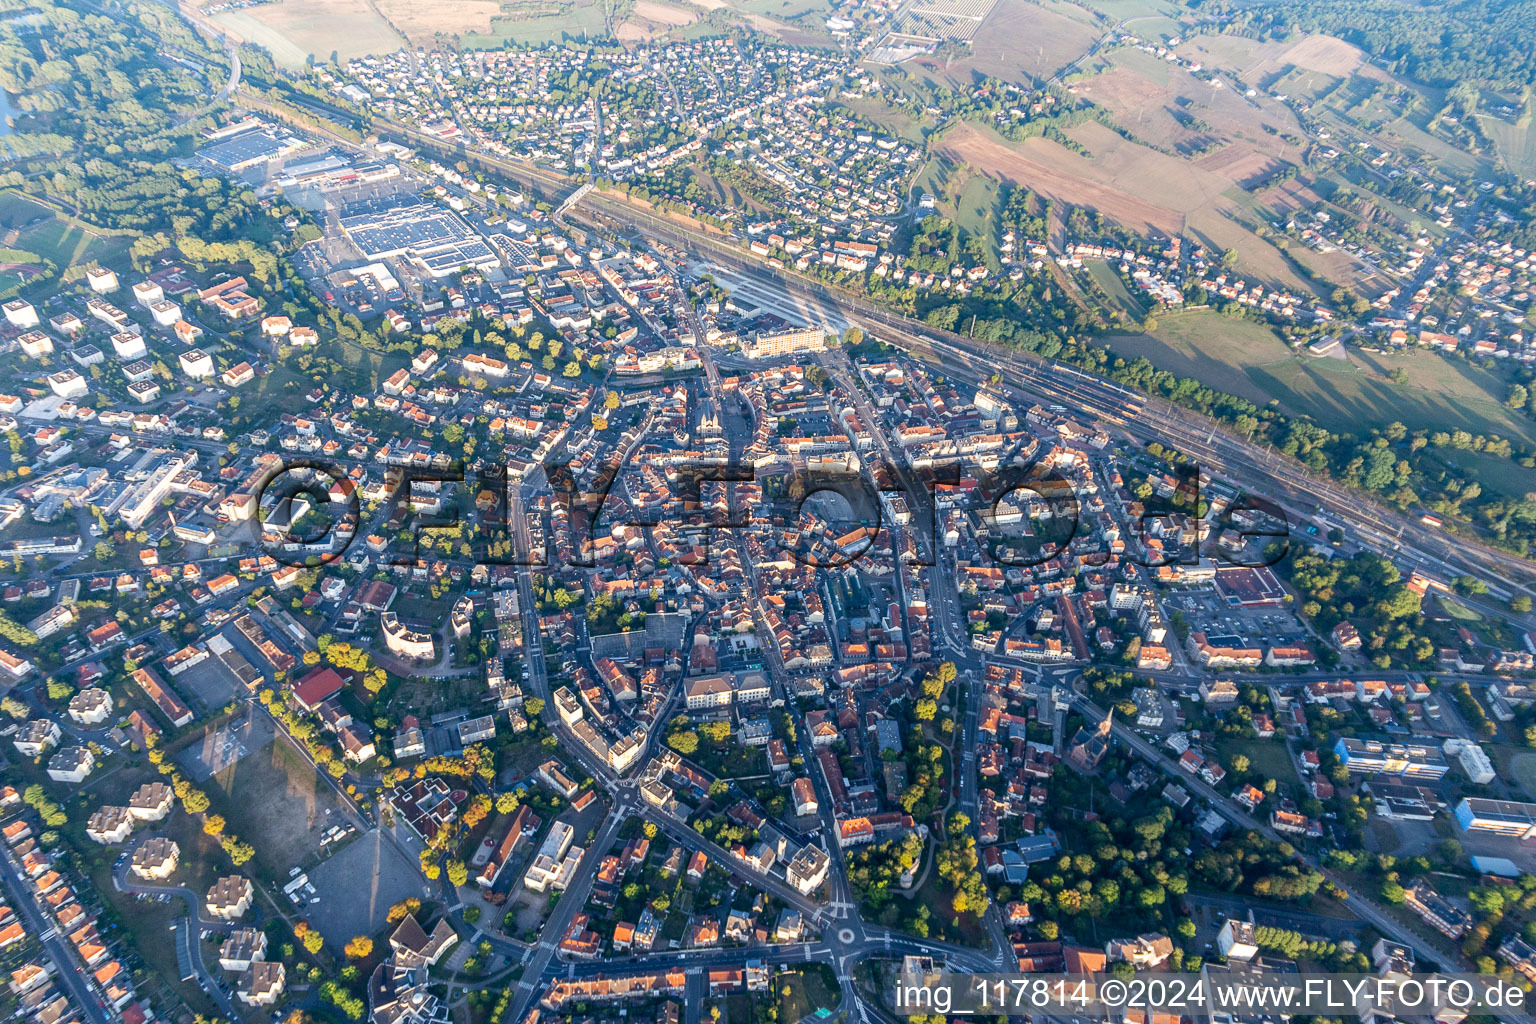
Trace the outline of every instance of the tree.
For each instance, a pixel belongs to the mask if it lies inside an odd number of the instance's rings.
[[[345,954],[349,959],[358,960],[366,959],[373,952],[373,942],[371,938],[359,935],[350,940],[346,945],[344,949]]]
[[[387,915],[387,921],[392,924],[400,922],[408,915],[414,914],[420,909],[421,903],[420,899],[415,897],[409,897],[392,905]]]
[[[447,862],[447,872],[450,883],[456,887],[465,885],[468,879],[467,868],[462,861],[455,859]]]
[[[241,866],[250,860],[255,854],[254,846],[245,842],[230,834],[225,834],[221,839],[221,845],[235,866]]]
[[[203,831],[210,835],[218,836],[224,831],[226,824],[225,820],[221,815],[213,814],[206,817],[203,824]]]
[[[684,729],[670,734],[667,738],[668,745],[681,754],[685,756],[691,755],[697,751],[700,738],[696,732]]]
[[[323,946],[323,937],[318,931],[312,930],[308,930],[301,938],[302,943],[306,951],[313,955],[318,954]]]

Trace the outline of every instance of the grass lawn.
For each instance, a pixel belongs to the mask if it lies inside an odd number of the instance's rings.
[[[311,380],[282,365],[276,365],[271,372],[256,378],[253,390],[241,396],[241,406],[231,419],[234,430],[247,430],[259,427],[273,428],[283,413],[306,414],[312,408],[304,396],[314,385]]]
[[[439,599],[435,600],[425,597],[409,595],[404,595],[391,607],[403,621],[419,623],[430,629],[437,628],[432,624],[440,623],[447,618],[453,603],[451,599]]]
[[[1086,272],[1109,298],[1113,306],[1134,320],[1139,320],[1146,315],[1146,310],[1125,285],[1123,281],[1106,260],[1089,260],[1085,266]]]
[[[77,226],[56,218],[21,235],[22,247],[45,257],[61,268],[77,263],[95,239]]]
[[[1504,772],[1507,777],[1512,775],[1529,796],[1536,796],[1536,753],[1519,753],[1508,756],[1508,764]],[[1501,745],[1494,748],[1496,756],[1500,753],[1507,753],[1510,749]]]
[[[52,211],[22,196],[7,191],[0,194],[0,227],[7,228],[18,227]]]
[[[1377,852],[1392,854],[1400,847],[1401,841],[1391,823],[1381,819],[1373,817],[1367,822],[1367,827],[1375,839]]]
[[[822,1008],[832,1008],[841,997],[833,969],[825,964],[807,964],[801,969],[780,973],[773,982],[778,1005],[778,1021],[791,1024]]]
[[[169,931],[174,922],[185,917],[185,902],[179,898],[167,903],[137,900],[132,895],[116,891],[113,887],[109,869],[102,869],[93,873],[92,880],[144,962],[160,982],[168,986],[194,1011],[211,1019],[218,1015],[218,1009],[208,995],[194,982],[180,982],[181,973],[176,950],[176,937]],[[154,979],[146,979],[153,985]]]
[[[711,1001],[721,1007],[724,1024],[755,1024],[763,1018],[756,1000],[751,995],[735,994]]]
[[[1463,622],[1478,622],[1482,620],[1482,616],[1454,599],[1447,597],[1440,597],[1440,604],[1447,614],[1454,619]]]
[[[956,916],[952,903],[955,889],[940,880],[937,871],[932,871],[926,882],[918,892],[916,899],[929,908],[931,915],[930,922],[931,936],[943,940],[979,948],[984,947],[988,941],[986,930],[981,921],[972,912]]]
[[[790,20],[812,12],[828,12],[831,6],[824,0],[731,0],[729,5],[732,9],[748,13],[771,16],[784,20]]]
[[[1228,767],[1234,755],[1241,754],[1249,758],[1250,769],[1283,784],[1294,784],[1297,780],[1295,769],[1283,742],[1276,739],[1263,740],[1225,739],[1216,741],[1216,747],[1222,767]]]
[[[763,748],[740,745],[732,738],[718,745],[701,737],[698,750],[689,758],[714,775],[721,778],[736,778],[767,775],[766,762]]]

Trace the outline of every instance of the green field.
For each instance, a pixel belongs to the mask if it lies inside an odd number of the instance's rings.
[[[1176,17],[1180,9],[1180,5],[1153,0],[1089,0],[1084,6],[1102,13],[1113,20],[1136,19],[1139,24],[1142,19],[1160,15]],[[1144,27],[1138,30],[1138,34],[1144,32]]]
[[[577,0],[569,9],[530,17],[499,17],[492,19],[490,33],[469,32],[461,35],[461,45],[467,49],[498,49],[508,42],[542,44],[554,42],[571,42],[604,37],[607,30],[603,4],[594,0]]]
[[[1126,286],[1119,274],[1105,260],[1090,260],[1085,265],[1085,271],[1109,298],[1111,306],[1133,320],[1141,320],[1146,314],[1146,310]]]
[[[214,16],[214,20],[231,29],[243,39],[268,51],[275,63],[284,68],[295,69],[303,67],[310,53],[282,33],[263,24],[249,14],[242,11],[229,11]],[[323,59],[328,54],[316,54],[316,59]]]
[[[247,11],[227,11],[213,16],[213,20],[230,29],[236,36],[268,50],[277,64],[289,69],[303,68],[310,54],[323,63],[333,52],[343,61],[369,54],[393,52],[405,43],[377,14],[361,5],[319,4],[283,4],[270,9],[264,7]]]
[[[1447,451],[1434,454],[1433,459],[1445,467],[1448,472],[1463,479],[1476,480],[1485,491],[1493,491],[1512,498],[1519,498],[1536,488],[1536,474],[1515,462],[1507,459],[1466,451]]]
[[[850,112],[867,118],[887,131],[908,141],[921,144],[929,123],[889,104],[879,97],[873,96],[847,101],[844,105]]]
[[[2,192],[0,196],[0,228],[9,229],[18,227],[51,212],[46,208],[23,197],[10,192]]]
[[[729,5],[731,9],[746,13],[773,17],[782,20],[789,20],[805,15],[814,13],[820,15],[830,12],[831,5],[824,0],[730,0]]]
[[[774,981],[774,988],[778,995],[778,1020],[787,1024],[793,1024],[820,1008],[832,1008],[841,998],[833,971],[827,964],[807,964],[799,970],[782,972]]]
[[[998,240],[998,220],[1000,209],[1000,185],[995,179],[983,176],[973,176],[967,182],[955,202],[955,219],[963,231],[979,237],[985,241],[989,252],[994,250]]]
[[[1276,739],[1263,740],[1235,739],[1224,738],[1215,742],[1219,760],[1223,768],[1229,767],[1233,756],[1239,753],[1249,758],[1251,770],[1284,785],[1290,785],[1297,782],[1296,770],[1284,742]]]
[[[37,253],[52,261],[61,270],[70,266],[89,261],[111,252],[117,247],[112,240],[92,235],[80,227],[67,221],[56,218],[21,235],[20,247]]]
[[[1509,762],[1509,773],[1513,775],[1529,797],[1536,794],[1536,754],[1525,753],[1512,756]],[[1508,748],[1494,748],[1499,751]]]
[[[1519,122],[1513,123],[1497,117],[1483,116],[1480,120],[1481,129],[1493,140],[1505,168],[1512,174],[1525,178],[1536,176],[1536,133],[1532,129],[1529,116],[1522,116]],[[1522,126],[1520,122],[1527,122]]]
[[[1536,443],[1536,423],[1512,415],[1502,407],[1503,382],[1473,364],[1420,349],[1394,355],[1375,355],[1350,348],[1347,359],[1321,359],[1295,354],[1273,330],[1247,320],[1230,319],[1208,310],[1163,316],[1153,334],[1111,337],[1107,342],[1114,352],[1127,357],[1144,356],[1160,368],[1198,379],[1211,386],[1266,406],[1272,402],[1281,414],[1309,416],[1332,431],[1355,432],[1399,420],[1411,429],[1463,429]],[[1408,374],[1406,384],[1393,383],[1386,375],[1399,366]]]

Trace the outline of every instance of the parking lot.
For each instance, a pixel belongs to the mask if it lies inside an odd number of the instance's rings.
[[[374,828],[346,845],[337,853],[308,873],[316,892],[314,904],[305,906],[302,911],[334,948],[339,948],[356,935],[373,933],[384,925],[390,907],[406,897],[427,895],[417,869],[379,829]]]
[[[1236,635],[1247,645],[1261,647],[1307,642],[1307,633],[1295,616],[1285,609],[1272,607],[1247,608],[1232,607],[1213,590],[1178,592],[1165,599],[1164,606],[1170,613],[1175,610],[1183,612],[1194,631],[1203,631],[1209,634]]]
[[[184,749],[178,756],[178,760],[189,775],[199,782],[233,767],[252,752],[261,750],[271,743],[274,735],[271,723],[262,716],[248,714],[245,718],[237,719],[207,731],[201,739]]]

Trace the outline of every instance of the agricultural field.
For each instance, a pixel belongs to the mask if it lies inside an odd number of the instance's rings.
[[[1067,133],[1090,154],[1079,154],[1047,138],[1032,138],[1017,144],[971,124],[953,126],[936,144],[934,150],[956,165],[970,168],[1004,182],[1022,185],[1061,204],[1087,207],[1139,234],[1169,238],[1187,233],[1218,253],[1231,248],[1239,254],[1239,270],[1274,285],[1302,293],[1312,290],[1280,252],[1232,217],[1242,204],[1239,178],[1248,178],[1247,161],[1201,166],[1129,141],[1101,124],[1088,121]]]
[[[1368,61],[1360,50],[1337,38],[1321,35],[1307,36],[1295,42],[1266,42],[1223,35],[1193,37],[1176,48],[1179,55],[1227,73],[1241,84],[1257,90],[1261,104],[1273,104],[1271,94],[1310,105],[1310,113],[1344,139],[1364,137],[1386,150],[1412,152],[1457,174],[1486,172],[1490,167],[1490,155],[1471,153],[1428,129],[1429,116],[1444,105],[1444,91],[1396,77]]]
[[[1502,408],[1503,383],[1479,367],[1420,349],[1397,355],[1379,355],[1346,348],[1346,359],[1320,359],[1294,353],[1279,336],[1266,327],[1206,311],[1160,316],[1158,328],[1150,334],[1113,337],[1107,343],[1116,353],[1128,357],[1145,356],[1160,368],[1191,377],[1262,405],[1273,401],[1282,413],[1309,416],[1327,428],[1351,433],[1399,420],[1411,429],[1461,429],[1536,442],[1536,424]],[[1400,366],[1408,376],[1405,384],[1394,383],[1387,375]]]
[[[619,40],[626,42],[648,41],[667,34],[671,30],[688,26],[698,19],[700,13],[698,9],[652,0],[635,0],[629,18],[618,27],[616,35]]]
[[[1094,65],[1102,69],[1096,74],[1085,74],[1073,80],[1078,94],[1107,109],[1118,125],[1149,146],[1186,156],[1240,184],[1261,179],[1283,164],[1300,162],[1304,148],[1286,141],[1285,136],[1300,139],[1300,127],[1293,113],[1280,103],[1243,96],[1231,88],[1215,88],[1181,68],[1135,48],[1121,48]]]
[[[453,37],[490,31],[492,20],[502,14],[504,9],[516,6],[493,0],[430,0],[424,3],[419,0],[378,0],[377,8],[386,20],[415,44],[430,45],[438,35]]]
[[[1536,132],[1532,131],[1529,116],[1523,116],[1514,123],[1498,117],[1485,116],[1480,119],[1482,129],[1494,143],[1503,166],[1511,173],[1524,178],[1536,177]]]
[[[941,74],[950,88],[971,87],[977,75],[989,75],[1000,80],[1022,83],[1050,77],[1088,51],[1111,24],[1076,5],[1054,0],[1035,3],[1028,0],[1000,0],[979,26],[971,40],[971,53],[964,58],[944,65],[930,57],[920,58],[906,66],[920,66]]]
[[[1344,41],[1328,36],[1307,36],[1295,42],[1268,42],[1232,35],[1194,35],[1175,49],[1178,55],[1232,75],[1242,84],[1263,93],[1282,92],[1294,98],[1315,98],[1355,75],[1377,82],[1390,81],[1388,73],[1369,65],[1361,51]]]
[[[214,15],[213,19],[241,40],[267,48],[276,63],[289,69],[303,67],[307,57],[312,56],[318,61],[325,61],[334,53],[341,60],[399,50],[405,41],[363,0],[282,0],[284,1]],[[458,6],[453,3],[430,2],[419,6],[426,9]]]
[[[620,4],[615,0],[518,0],[502,5],[503,13],[493,18],[484,31],[465,32],[460,37],[460,44],[467,48],[499,48],[507,42],[531,44],[579,40],[606,36],[615,30]]]

